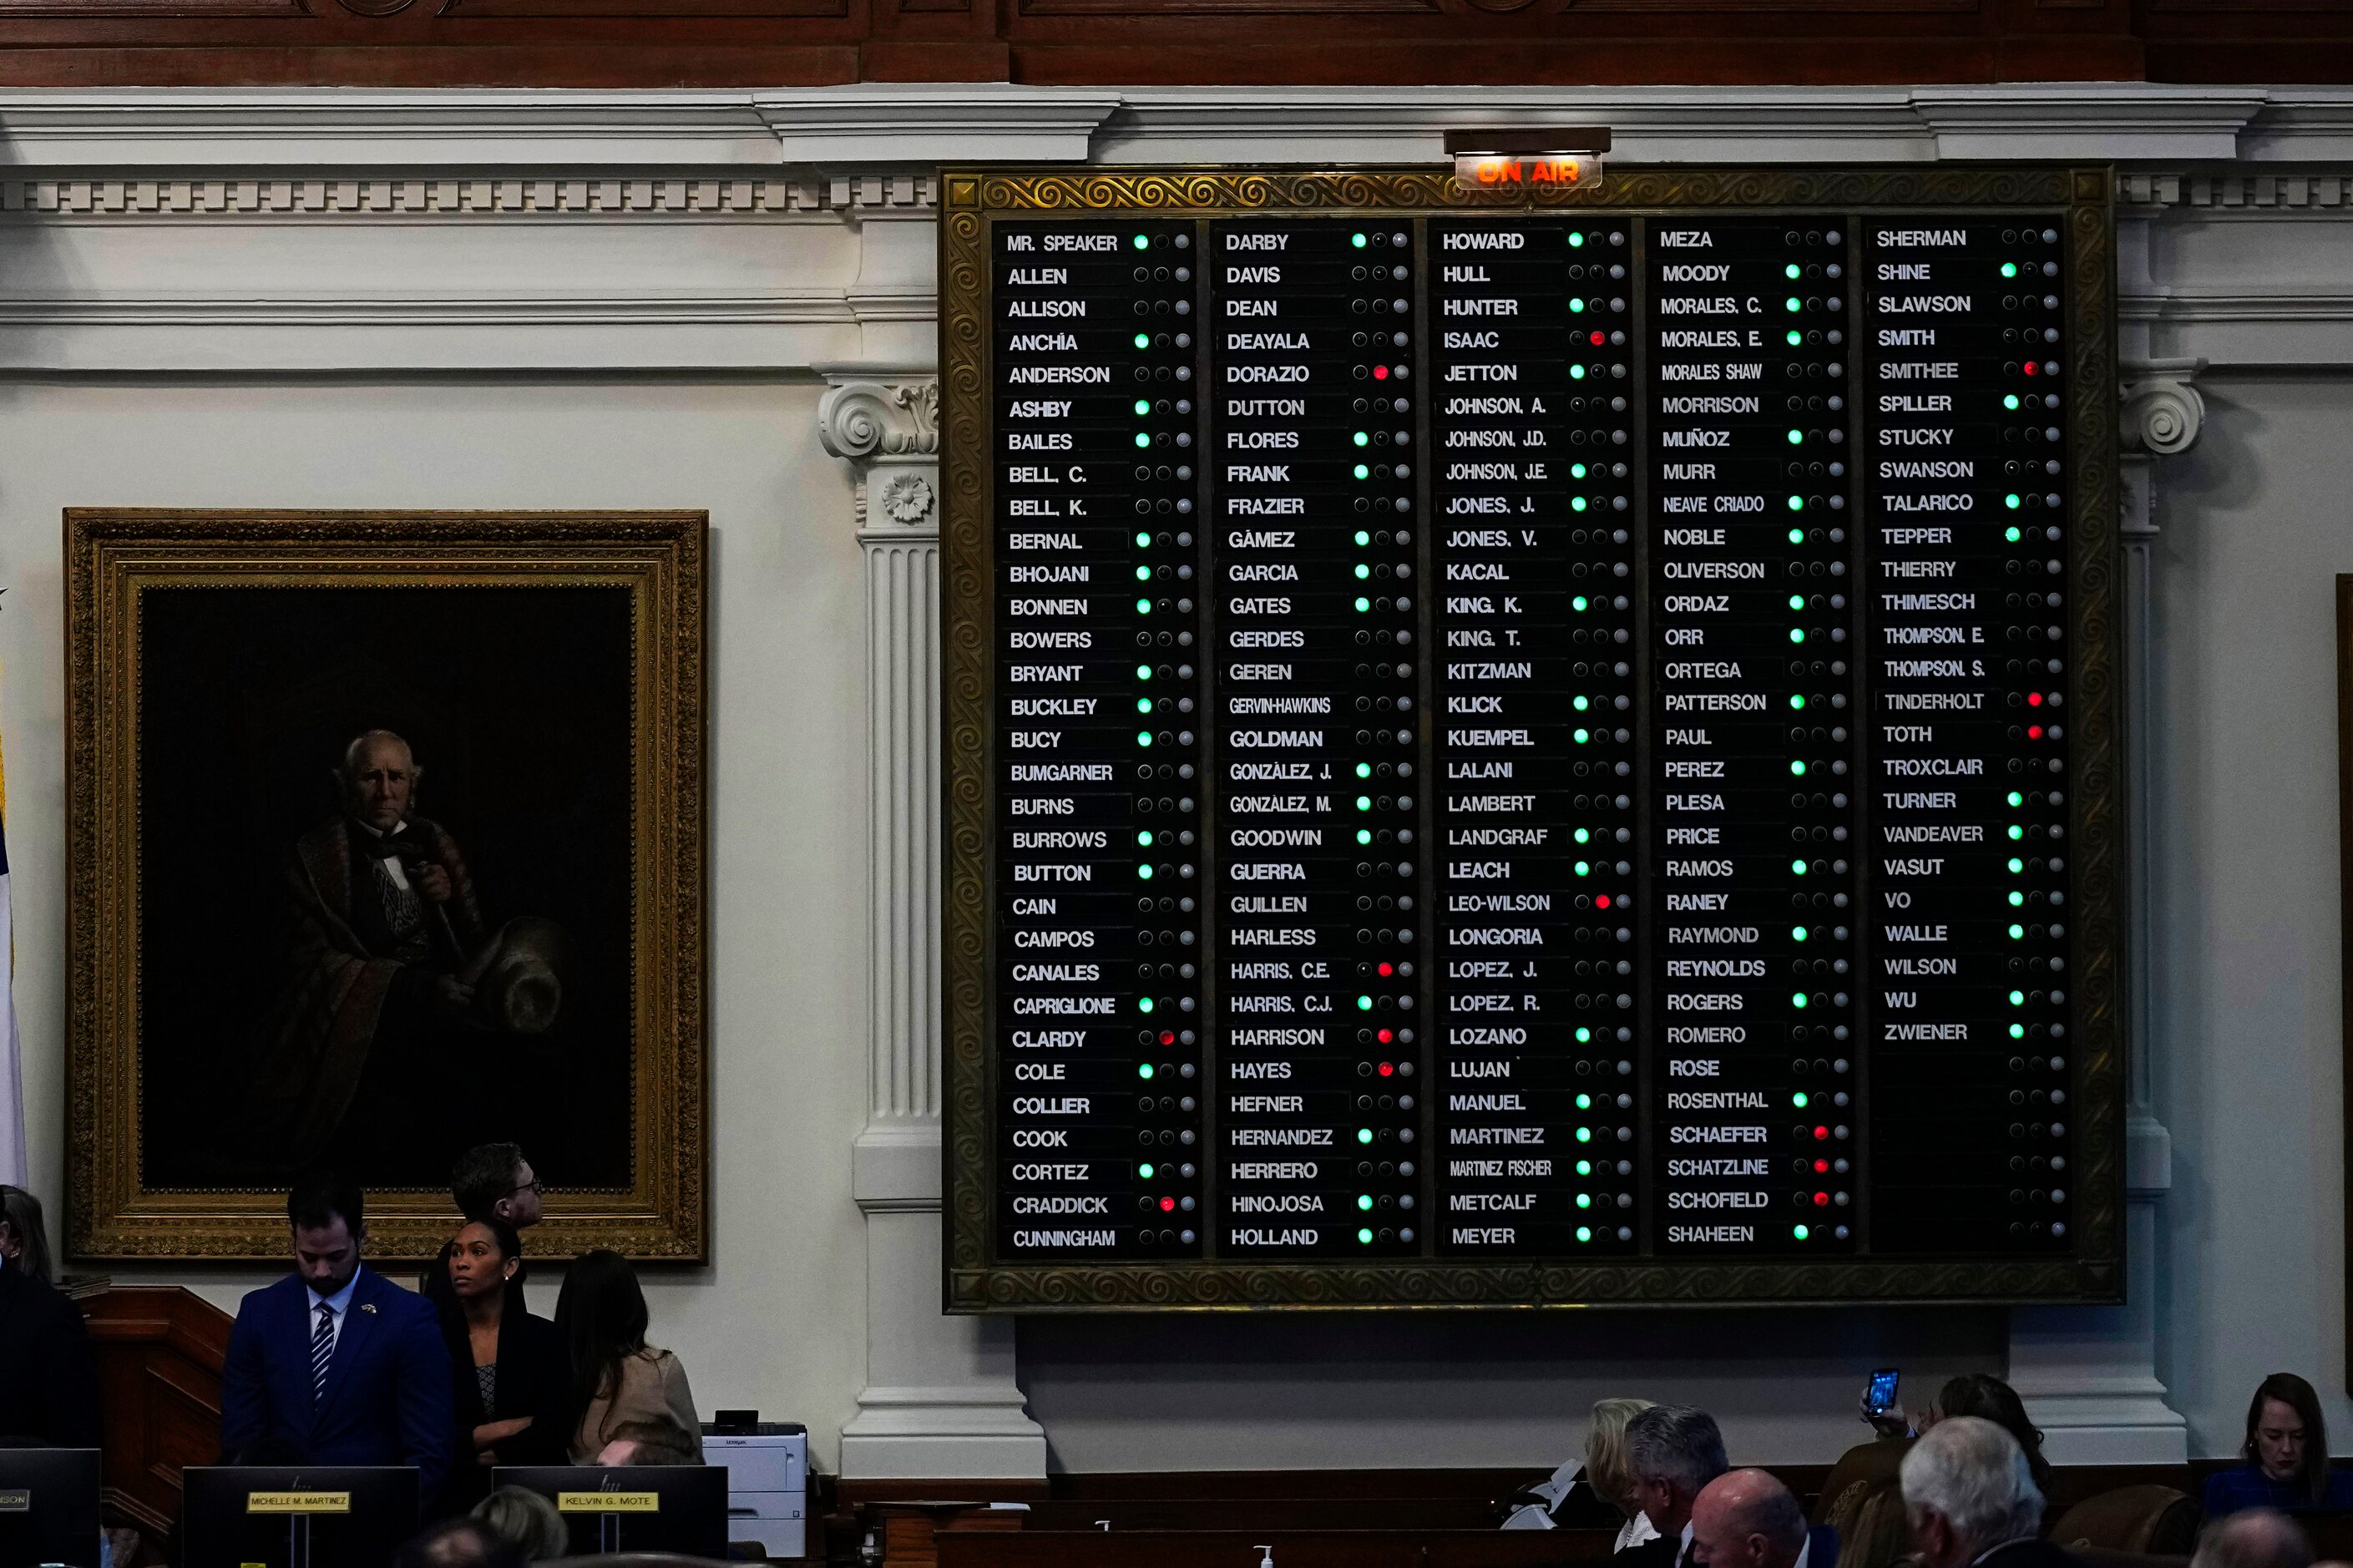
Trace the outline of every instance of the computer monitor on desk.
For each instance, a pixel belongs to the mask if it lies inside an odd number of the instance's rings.
[[[100,1556],[100,1454],[94,1448],[0,1448],[0,1568],[38,1563],[94,1564]]]
[[[659,1551],[723,1560],[727,1556],[728,1472],[725,1466],[501,1467],[492,1469],[493,1486],[519,1486],[552,1498],[566,1521],[573,1553]]]
[[[417,1470],[409,1467],[192,1467],[185,1469],[184,1568],[388,1568],[394,1554],[420,1527]]]

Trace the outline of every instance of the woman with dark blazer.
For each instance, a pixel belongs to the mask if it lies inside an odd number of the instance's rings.
[[[491,1466],[566,1463],[571,1381],[567,1353],[554,1324],[509,1303],[509,1287],[520,1274],[522,1245],[515,1231],[501,1219],[470,1220],[453,1238],[448,1279],[455,1306],[441,1319],[452,1366],[457,1424],[455,1457],[446,1505],[452,1511],[469,1509],[490,1491]]]

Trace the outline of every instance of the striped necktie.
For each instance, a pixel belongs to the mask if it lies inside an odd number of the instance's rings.
[[[322,1302],[318,1308],[318,1317],[311,1342],[311,1356],[315,1405],[322,1401],[325,1384],[333,1350],[333,1312],[331,1306]]]

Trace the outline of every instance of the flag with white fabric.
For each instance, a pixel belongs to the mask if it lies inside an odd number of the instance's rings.
[[[22,1186],[28,1184],[28,1168],[22,1088],[20,1048],[13,1000],[14,957],[11,900],[5,837],[5,770],[0,768],[0,1183]]]

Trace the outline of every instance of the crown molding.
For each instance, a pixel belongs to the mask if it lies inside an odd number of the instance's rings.
[[[1120,94],[1107,89],[1034,88],[1018,84],[945,85],[869,84],[834,89],[765,91],[754,95],[753,106],[788,163],[933,166],[976,162],[1085,162],[1095,132],[1120,106]]]

